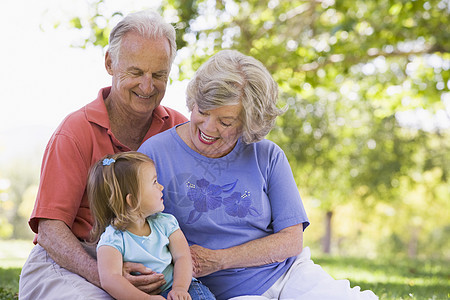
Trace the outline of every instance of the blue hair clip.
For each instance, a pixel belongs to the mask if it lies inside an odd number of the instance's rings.
[[[102,162],[103,166],[108,166],[115,162],[115,160],[111,158],[105,158]]]

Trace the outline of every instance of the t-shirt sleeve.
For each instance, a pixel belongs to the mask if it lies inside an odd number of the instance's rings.
[[[102,246],[111,246],[117,249],[123,256],[124,250],[124,246],[123,235],[121,231],[115,229],[111,226],[108,226],[105,231],[101,236],[99,241],[97,245],[97,250]]]
[[[179,224],[177,220],[173,215],[165,213],[159,213],[157,216],[156,221],[155,219],[156,226],[159,226],[164,234],[168,237],[179,228]]]
[[[282,150],[278,148],[276,152],[271,157],[267,185],[267,193],[270,200],[272,212],[272,225],[275,233],[285,228],[302,223],[304,230],[310,224],[305,210],[290,166],[286,156]]]

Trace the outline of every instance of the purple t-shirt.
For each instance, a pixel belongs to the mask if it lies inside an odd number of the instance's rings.
[[[187,146],[176,132],[175,127],[148,140],[137,150],[146,154],[155,161],[158,180],[164,187],[164,196],[165,212],[175,215],[190,245],[195,244],[211,249],[222,249],[231,247],[273,234],[287,227],[303,223],[304,230],[309,224],[292,172],[284,152],[274,143],[268,140],[250,144],[246,144],[239,140],[234,149],[226,156],[219,158],[208,158],[199,154]],[[222,270],[201,278],[202,283],[206,284],[219,300],[244,295],[262,295],[289,268],[295,258],[291,258],[279,263],[274,263],[257,267]]]

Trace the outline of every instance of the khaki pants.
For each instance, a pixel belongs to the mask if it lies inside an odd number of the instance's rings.
[[[21,272],[19,286],[19,299],[62,299],[66,300],[79,299],[113,299],[105,291],[90,283],[84,278],[61,267],[52,260],[44,249],[37,244],[32,250]],[[94,251],[89,251],[94,256]]]

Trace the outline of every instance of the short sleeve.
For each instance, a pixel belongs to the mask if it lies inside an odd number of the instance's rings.
[[[270,169],[268,183],[268,195],[271,202],[273,226],[275,233],[287,227],[302,223],[303,225],[303,231],[310,224],[305,210],[291,169],[287,159],[283,151],[279,149],[276,155],[273,156]]]
[[[156,227],[168,237],[179,228],[179,224],[177,220],[173,215],[165,213],[158,213],[152,217],[153,222],[155,227]]]
[[[107,227],[105,231],[101,236],[97,246],[97,250],[102,246],[111,246],[117,249],[123,256],[124,250],[124,245],[123,234],[121,231],[114,229],[111,225]]]
[[[76,139],[67,132],[57,132],[50,141],[45,151],[43,161],[41,173],[41,179],[38,196],[36,202],[35,207],[30,220],[30,225],[33,231],[37,233],[39,219],[44,218],[63,220],[72,230],[78,211],[83,208],[82,199],[85,189],[89,163],[83,156],[78,146]]]

